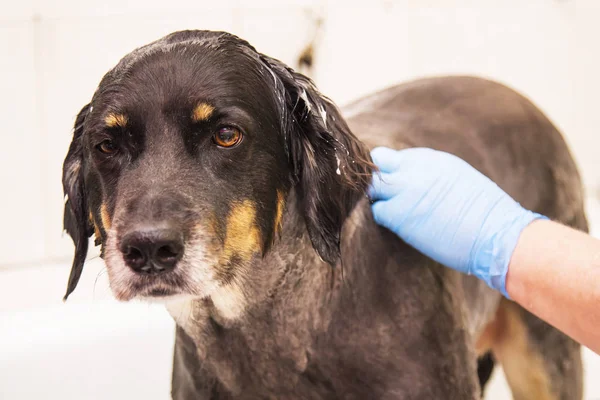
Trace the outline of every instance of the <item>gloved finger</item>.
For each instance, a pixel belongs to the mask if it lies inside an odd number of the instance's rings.
[[[397,226],[397,222],[399,218],[396,214],[398,210],[395,210],[393,202],[389,200],[381,200],[383,201],[378,201],[372,205],[372,211],[375,222],[379,225],[383,226],[392,231],[396,233]]]
[[[401,151],[397,151],[387,147],[377,147],[371,151],[371,156],[375,165],[379,168],[381,172],[385,172],[388,173],[393,172],[398,169],[402,161]]]
[[[396,195],[402,191],[403,187],[399,181],[398,183],[397,174],[390,174],[379,172],[381,173],[374,173],[373,175],[371,184],[368,191],[368,194],[371,200],[375,201],[380,200],[386,200]]]

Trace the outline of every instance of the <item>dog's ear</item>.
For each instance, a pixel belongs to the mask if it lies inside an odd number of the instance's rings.
[[[277,60],[262,55],[263,60],[273,72],[277,93],[283,103],[281,111],[289,157],[301,208],[313,246],[322,258],[327,262],[334,265],[340,256],[340,234],[343,223],[361,196],[365,196],[374,168],[368,150],[352,133],[337,107],[327,98],[320,94],[312,81],[307,77],[294,71]]]
[[[85,194],[83,174],[83,129],[85,120],[90,110],[89,104],[82,108],[76,119],[72,141],[63,164],[63,175],[62,179],[63,189],[66,199],[64,210],[64,229],[71,237],[75,246],[75,252],[64,301],[73,292],[80,278],[88,249],[88,238],[93,234],[93,229],[89,220],[89,212]]]

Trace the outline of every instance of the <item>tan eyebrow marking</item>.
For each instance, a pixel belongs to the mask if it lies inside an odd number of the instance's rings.
[[[214,107],[207,103],[202,102],[197,105],[194,109],[192,114],[192,118],[194,122],[199,122],[208,120],[212,115],[215,109]]]
[[[106,125],[111,128],[114,127],[124,127],[126,126],[128,122],[128,118],[126,115],[122,114],[111,113],[106,116],[105,121]]]

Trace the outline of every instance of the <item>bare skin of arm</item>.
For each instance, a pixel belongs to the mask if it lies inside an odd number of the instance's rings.
[[[523,230],[509,264],[506,285],[507,292],[512,299],[531,312],[600,355],[600,241],[587,234],[548,220],[536,220]]]

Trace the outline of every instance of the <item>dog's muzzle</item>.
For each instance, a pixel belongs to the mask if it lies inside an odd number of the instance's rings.
[[[182,257],[184,252],[184,240],[183,235],[180,231],[168,226],[159,227],[139,226],[135,226],[123,235],[119,248],[123,256],[126,265],[136,273],[144,275],[156,275],[172,271]]]

